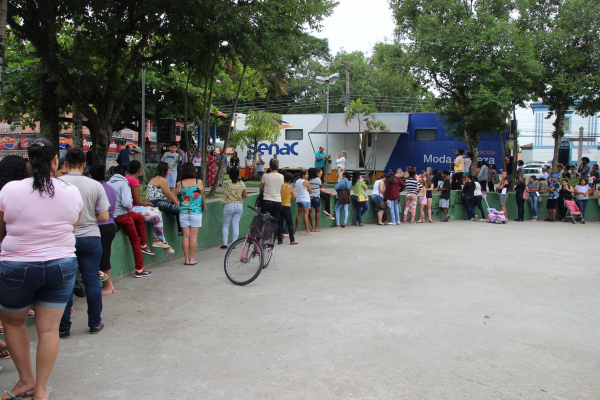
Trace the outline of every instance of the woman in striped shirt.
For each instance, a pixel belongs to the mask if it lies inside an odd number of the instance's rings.
[[[416,210],[417,202],[417,193],[422,189],[422,185],[415,179],[416,171],[411,169],[408,173],[409,177],[406,181],[406,189],[407,193],[406,197],[404,215],[404,222],[406,223],[408,220],[408,214],[411,214],[411,223],[415,223]]]

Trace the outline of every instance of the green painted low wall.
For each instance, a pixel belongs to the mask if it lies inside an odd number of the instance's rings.
[[[222,220],[223,206],[220,199],[207,201],[207,209],[203,216],[203,227],[198,230],[198,250],[222,245]],[[133,255],[129,241],[123,231],[117,233],[113,242],[111,259],[113,279],[118,279],[134,272]],[[154,249],[155,256],[144,256],[145,266],[149,268],[154,265],[182,256],[181,237],[177,235],[177,228],[174,216],[163,214],[164,224],[164,232],[167,240],[174,250],[175,254],[169,254],[161,249]],[[453,219],[459,220],[467,217],[466,208],[461,201],[461,192],[453,191],[451,195],[451,202],[449,212]],[[255,214],[245,205],[254,205],[257,194],[250,194],[244,202],[244,211],[240,223],[240,236],[245,235]],[[591,198],[586,209],[586,220],[600,220],[600,209],[597,198]],[[517,209],[514,193],[510,193],[506,204],[508,216],[510,220],[517,218]],[[363,223],[377,223],[377,216],[371,201],[369,201],[369,209],[363,217]],[[439,200],[439,195],[434,195],[433,199],[432,218],[439,220],[445,215],[438,206]],[[488,193],[489,206],[500,210],[499,197],[494,193]],[[548,196],[543,196],[543,201],[539,209],[539,220],[547,218],[546,202]],[[326,228],[332,226],[332,221],[323,215],[320,220],[320,228]],[[151,224],[146,222],[148,243],[152,242],[153,234]],[[356,214],[354,206],[350,203],[348,224],[352,224],[352,219]],[[531,209],[527,201],[525,207],[525,219],[531,219]],[[292,211],[295,223],[297,212],[296,202],[292,200]],[[405,196],[401,195],[401,210],[404,211]],[[335,201],[332,196],[331,205],[331,211],[334,215]],[[304,225],[301,221],[299,228],[300,232],[304,229]],[[419,205],[417,205],[417,220],[420,216]],[[480,216],[480,211],[476,208],[476,214]],[[558,220],[563,215],[557,215]],[[487,208],[484,201],[483,208]]]

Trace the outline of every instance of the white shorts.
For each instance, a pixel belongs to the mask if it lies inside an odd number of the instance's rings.
[[[202,214],[180,214],[179,218],[181,227],[190,227],[197,228],[202,227]]]
[[[439,203],[439,207],[442,208],[448,209],[450,204],[450,200],[448,199],[441,199],[440,197]]]
[[[175,188],[177,187],[176,182],[177,184],[177,174],[176,172],[174,173],[169,173],[167,177],[169,188]]]

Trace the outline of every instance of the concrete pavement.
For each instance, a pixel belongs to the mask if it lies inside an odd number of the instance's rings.
[[[367,225],[363,228],[327,229],[310,237],[298,235],[299,246],[279,245],[275,254],[279,269],[275,270],[272,264],[249,286],[232,286],[223,273],[224,251],[216,248],[198,252],[199,266],[184,266],[182,258],[154,268],[152,277],[141,279],[126,278],[115,285],[118,293],[104,298],[104,330],[98,335],[88,335],[85,301],[76,301],[71,339],[61,341],[61,351],[50,382],[54,399],[431,399],[598,399],[600,390],[600,307],[598,262],[594,262],[598,231],[596,223],[581,225],[524,222],[501,225],[457,221],[446,223],[388,226]],[[18,377],[12,362],[4,361],[0,377],[3,390],[10,388]],[[30,327],[33,349],[36,343],[34,328]]]

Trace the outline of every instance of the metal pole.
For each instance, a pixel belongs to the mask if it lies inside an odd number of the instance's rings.
[[[140,128],[139,141],[141,141],[140,146],[142,150],[142,159],[145,164],[146,160],[145,137],[145,78],[145,69],[142,69],[142,94],[141,99],[142,97],[141,113]]]
[[[329,80],[327,83],[327,112],[326,133],[326,152],[325,172],[328,172],[329,160],[327,157],[329,153],[328,146],[328,141],[329,121]],[[328,175],[329,174],[325,173],[325,182],[328,183]]]
[[[583,149],[583,139],[584,129],[585,128],[581,127],[579,129],[579,133],[578,152],[578,168],[581,166]]]

